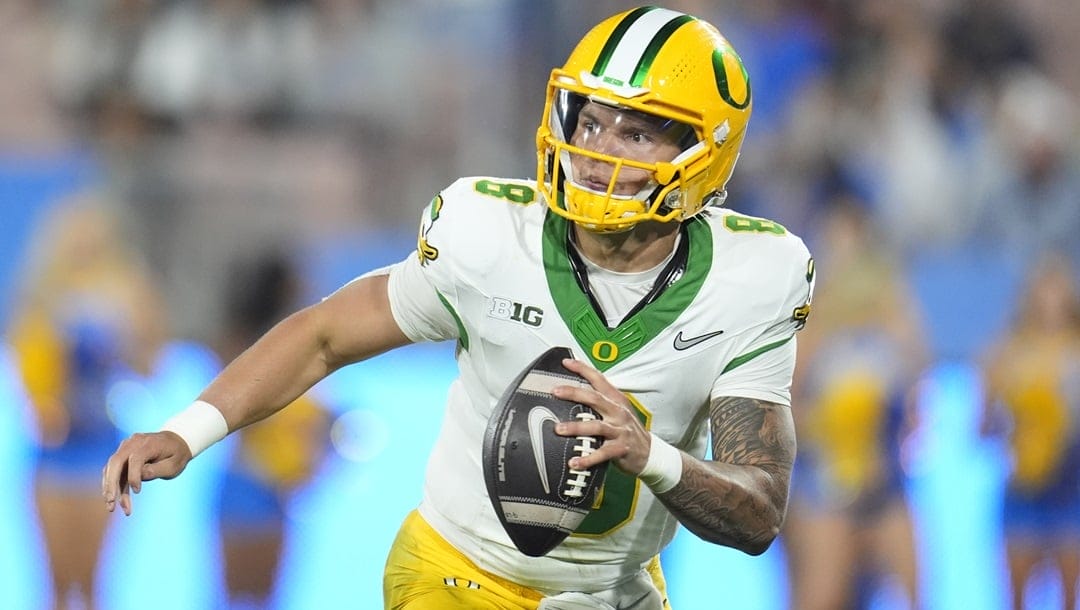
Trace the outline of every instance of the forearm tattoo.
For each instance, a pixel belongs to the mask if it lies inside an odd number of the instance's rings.
[[[710,414],[713,443],[713,462],[684,459],[682,479],[678,485],[659,497],[673,514],[689,529],[707,540],[755,553],[762,552],[776,536],[786,508],[789,482],[796,449],[794,429],[789,407],[751,398],[725,397],[713,401]]]

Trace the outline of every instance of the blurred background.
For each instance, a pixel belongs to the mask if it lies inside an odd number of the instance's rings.
[[[450,345],[414,346],[338,372],[285,412],[210,449],[174,482],[147,485],[128,519],[104,513],[98,489],[101,466],[121,437],[155,427],[194,398],[216,371],[275,321],[369,269],[399,260],[412,251],[419,212],[439,189],[463,175],[534,176],[534,141],[548,73],[593,24],[633,4],[608,0],[4,0],[0,9],[0,485],[10,491],[0,525],[0,590],[5,608],[380,608],[382,561],[401,520],[419,499],[423,469],[455,368]],[[754,86],[754,114],[727,204],[743,213],[767,216],[803,236],[817,258],[820,281],[792,392],[801,442],[789,520],[780,541],[759,559],[705,544],[683,531],[663,557],[674,608],[806,609],[875,608],[1073,608],[1080,564],[1080,149],[1078,134],[1080,7],[1074,0],[715,0],[666,3],[714,22],[740,52]]]

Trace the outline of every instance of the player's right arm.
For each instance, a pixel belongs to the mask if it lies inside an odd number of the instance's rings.
[[[388,275],[367,275],[348,284],[323,301],[292,314],[274,327],[224,369],[198,397],[221,411],[230,432],[268,417],[286,406],[335,370],[410,342],[400,329],[391,311],[388,295]],[[102,488],[107,510],[113,511],[118,501],[125,514],[131,514],[131,491],[139,493],[142,482],[154,479],[170,479],[180,474],[192,458],[191,449],[179,435],[169,430],[147,434],[136,434],[124,441],[109,459],[103,471]]]

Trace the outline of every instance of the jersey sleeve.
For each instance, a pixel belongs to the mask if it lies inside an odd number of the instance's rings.
[[[388,291],[392,314],[404,334],[412,341],[437,341],[459,338],[459,329],[455,317],[440,298],[436,288],[425,274],[418,255],[415,253],[406,259],[389,267]]]
[[[712,389],[711,395],[713,399],[726,396],[737,396],[757,399],[784,405],[791,405],[791,383],[796,360],[796,339],[792,337],[778,346],[761,353],[752,359],[733,368],[729,363],[727,370],[717,380]]]
[[[801,240],[797,240],[797,247],[788,260],[785,287],[775,312],[769,320],[763,324],[739,355],[727,362],[714,384],[711,393],[713,399],[725,396],[740,396],[789,405],[791,400],[791,384],[796,358],[796,332],[803,327],[809,314],[815,281],[814,262]]]
[[[457,313],[460,307],[461,294],[469,292],[469,279],[475,271],[474,267],[485,267],[482,257],[489,251],[475,247],[476,226],[471,221],[470,207],[473,181],[463,178],[452,184],[436,195],[420,215],[417,247],[411,256],[390,267],[388,289],[392,313],[404,334],[414,341],[434,341],[457,339],[467,342],[467,333]]]

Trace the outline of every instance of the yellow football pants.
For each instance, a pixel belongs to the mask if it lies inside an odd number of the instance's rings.
[[[384,603],[386,610],[439,610],[458,609],[503,610],[536,610],[543,595],[539,592],[483,571],[444,539],[414,510],[406,518],[389,553],[383,579]],[[658,558],[654,558],[648,567],[649,573],[664,599],[664,610],[671,610],[666,598],[666,585]]]

